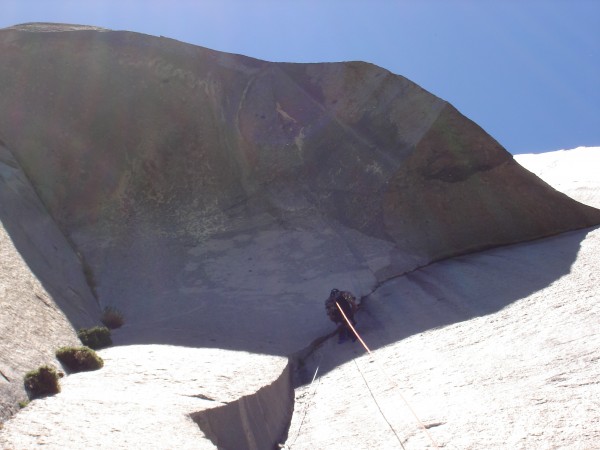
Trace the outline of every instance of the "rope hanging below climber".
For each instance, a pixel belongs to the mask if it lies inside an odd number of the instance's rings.
[[[420,426],[425,432],[435,448],[440,448],[427,429],[427,428],[419,418],[400,391],[398,384],[387,374],[375,359],[374,355],[360,335],[359,335],[354,326],[355,322],[354,320],[349,319],[341,305],[337,301],[335,304],[339,312],[343,318],[347,326],[361,343],[372,359],[372,360],[376,362],[378,368],[385,376],[392,385],[397,388],[397,390],[405,405],[411,412]],[[399,441],[401,446],[404,448],[400,440],[395,431],[383,413],[380,408],[381,413],[384,417]],[[361,374],[370,392],[370,389],[366,380],[361,371]]]

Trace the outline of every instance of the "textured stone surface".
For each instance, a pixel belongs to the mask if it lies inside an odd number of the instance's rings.
[[[23,374],[46,363],[56,363],[54,353],[61,346],[79,344],[74,329],[96,323],[100,314],[98,304],[85,280],[81,262],[45,209],[12,155],[4,146],[0,146],[0,337],[0,420],[4,420],[18,409],[18,402],[27,399],[23,386]]]
[[[600,167],[600,147],[580,147],[575,149],[554,151],[540,154],[523,154],[515,156],[515,160],[521,165],[544,180],[556,189],[566,194],[570,197],[584,204],[600,208],[600,178],[598,174]]]
[[[600,222],[600,213],[570,201],[515,164],[510,155],[484,131],[445,102],[404,78],[367,63],[303,64],[271,63],[146,35],[66,26],[37,24],[0,31],[0,48],[5,62],[0,68],[0,136],[9,146],[52,216],[90,266],[101,305],[114,305],[124,312],[128,321],[119,343],[159,343],[217,347],[285,355],[328,330],[328,320],[320,315],[323,298],[332,286],[350,286],[357,295],[365,295],[382,281],[438,259],[484,248],[536,238]],[[257,335],[254,324],[264,321],[270,324]],[[243,304],[245,321],[238,321],[239,305]],[[220,320],[204,313],[209,307]]]
[[[221,439],[231,438],[237,430],[242,430],[234,448],[263,449],[265,440],[275,441],[285,432],[292,406],[288,384],[287,396],[271,398],[269,407],[281,413],[276,417],[264,417],[267,409],[264,404],[248,405],[244,398],[287,376],[287,362],[285,358],[211,349],[196,349],[154,345],[150,346],[126,346],[102,350],[98,352],[105,362],[104,368],[97,371],[74,374],[61,380],[62,392],[52,397],[34,400],[0,430],[0,446],[4,449],[24,449],[42,446],[53,449],[70,448],[91,448],[212,449],[217,448],[200,428],[206,409],[213,408],[220,411],[228,407],[220,417],[222,421],[220,427],[231,426],[231,431],[220,434]],[[245,421],[269,419],[270,430],[245,426]]]
[[[358,343],[339,345],[331,339],[307,360],[303,375],[308,382],[319,367],[317,381],[297,389],[295,411],[286,446],[292,450],[349,447],[356,449],[400,448],[399,440],[406,450],[428,448],[551,448],[580,449],[595,448],[600,437],[598,399],[600,395],[599,333],[600,309],[600,229],[580,231],[538,241],[456,258],[441,262],[386,283],[366,300],[364,310],[357,315],[358,329],[369,347],[376,349],[371,357]]]
[[[599,211],[571,201],[519,166],[501,146],[452,107],[406,79],[366,63],[278,64],[217,52],[162,38],[67,25],[38,24],[0,30],[0,109],[2,248],[2,332],[11,338],[1,344],[3,402],[15,409],[15,385],[24,371],[50,359],[56,346],[73,341],[75,327],[97,321],[99,304],[115,306],[125,313],[126,324],[113,337],[123,347],[106,350],[107,370],[65,378],[62,394],[35,402],[6,423],[0,434],[2,446],[20,448],[44,443],[58,448],[92,446],[107,439],[111,448],[178,440],[179,447],[221,444],[257,448],[274,441],[286,412],[285,359],[275,356],[295,353],[331,331],[322,303],[332,286],[352,290],[358,297],[371,293],[358,321],[373,349],[386,360],[409,388],[409,400],[437,441],[468,448],[500,446],[501,440],[520,446],[576,446],[575,434],[558,410],[564,406],[576,419],[586,445],[598,439],[590,395],[596,395],[597,301],[597,233],[582,231],[541,242],[460,258],[414,271],[438,259],[600,223]],[[428,439],[397,405],[397,389],[368,378],[376,375],[375,363],[365,363],[357,346],[341,348],[328,343],[296,374],[308,378],[316,364],[322,368],[324,390],[316,408],[306,410],[305,432],[296,419],[313,395],[300,388],[290,442],[303,448],[387,447],[396,437],[381,416],[377,426],[365,427],[364,416],[375,417],[380,409],[372,400],[382,396],[398,439],[421,449]],[[211,354],[207,384],[220,391],[233,374],[245,373],[240,385],[231,386],[231,402],[204,413],[205,398],[181,398],[180,385],[195,393],[195,356]],[[374,389],[370,394],[351,377],[357,367]],[[102,377],[124,378],[111,392]],[[543,377],[551,368],[565,372],[553,381]],[[83,433],[78,421],[81,417],[94,417]],[[495,406],[487,409],[475,400],[483,397]],[[174,438],[163,429],[186,430]],[[174,344],[180,346],[132,346],[126,344]],[[264,425],[252,414],[264,409]],[[249,388],[245,372],[257,374]],[[553,429],[566,429],[564,443]],[[173,401],[175,415],[163,414]],[[531,392],[542,392],[546,397],[526,397]],[[442,363],[445,350],[453,359]]]
[[[345,446],[360,449],[404,447],[408,449],[435,448],[430,438],[440,446],[462,448],[593,448],[598,440],[598,362],[600,305],[599,278],[600,235],[598,229],[577,231],[556,237],[447,260],[387,282],[367,299],[358,317],[360,333],[375,353],[371,359],[357,343],[340,345],[331,339],[305,360],[304,375],[309,381],[318,365],[316,382],[297,389],[293,419],[285,445],[292,449],[337,448]],[[277,394],[264,409],[286,410],[281,388],[270,389],[285,374],[286,359],[212,349],[197,349],[163,346],[126,346],[100,351],[106,363],[104,370],[64,377],[60,395],[34,401],[0,429],[0,444],[7,449],[29,448],[43,444],[49,448],[127,448],[141,443],[148,448],[215,448],[207,435],[215,439],[264,432],[266,427],[243,428],[264,413],[252,407],[258,393]],[[234,448],[251,448],[260,436]]]

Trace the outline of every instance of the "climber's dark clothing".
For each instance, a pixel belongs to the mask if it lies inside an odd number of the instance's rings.
[[[354,314],[357,309],[356,300],[354,296],[350,293],[345,291],[340,291],[335,289],[331,291],[329,298],[326,300],[325,304],[328,317],[334,322],[340,324],[339,331],[339,338],[342,343],[348,336],[352,337],[353,341],[356,339],[354,333],[336,305],[337,302],[346,316],[348,320],[353,326],[357,323],[354,318]]]

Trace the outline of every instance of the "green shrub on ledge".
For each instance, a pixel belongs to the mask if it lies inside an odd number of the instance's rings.
[[[80,329],[77,334],[79,338],[83,345],[91,348],[96,350],[102,348],[112,345],[112,342],[110,330],[106,327],[97,326],[92,328],[86,329]]]
[[[53,366],[42,366],[37,369],[27,372],[24,377],[24,383],[25,387],[29,393],[31,398],[37,398],[55,394],[60,392],[59,375]]]
[[[62,347],[57,350],[56,355],[57,358],[68,372],[73,373],[96,370],[102,368],[104,364],[104,362],[93,349],[85,346],[81,347]]]

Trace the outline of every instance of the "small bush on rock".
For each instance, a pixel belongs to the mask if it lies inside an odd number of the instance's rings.
[[[58,393],[60,392],[59,375],[57,371],[52,366],[42,366],[39,368],[26,373],[24,377],[24,383],[25,387],[29,393],[31,398],[37,398]]]
[[[107,327],[111,329],[115,329],[122,326],[124,322],[124,318],[121,312],[117,308],[108,306],[104,308],[103,313],[101,319],[102,323]]]
[[[85,371],[90,371],[99,369],[103,367],[104,363],[101,357],[99,357],[93,349],[84,346],[82,347],[62,347],[57,350],[56,355],[57,358],[68,372],[75,373]]]
[[[78,336],[84,346],[90,347],[92,349],[98,349],[110,346],[112,342],[110,330],[106,327],[97,326],[92,328],[86,329],[80,329],[78,332]]]

